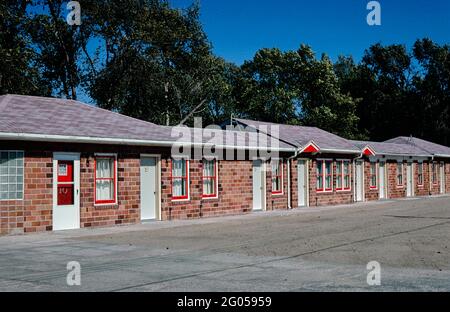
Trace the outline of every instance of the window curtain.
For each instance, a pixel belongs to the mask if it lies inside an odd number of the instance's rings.
[[[177,197],[186,195],[186,160],[182,159],[177,159],[172,161],[172,190],[173,196]]]
[[[215,171],[214,160],[204,160],[203,163],[203,194],[206,195],[211,195],[215,194]]]
[[[99,158],[96,162],[97,166],[96,171],[96,179],[97,177],[96,186],[96,199],[99,201],[110,200],[114,199],[114,158]]]

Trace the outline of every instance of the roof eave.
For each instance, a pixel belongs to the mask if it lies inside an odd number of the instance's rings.
[[[198,143],[186,142],[168,141],[146,140],[132,139],[112,138],[98,137],[76,136],[54,135],[41,134],[23,133],[0,133],[0,139],[9,140],[31,141],[44,142],[59,142],[78,143],[101,144],[127,145],[144,146],[157,146],[170,147],[174,145],[190,145],[195,147],[210,146],[222,149],[254,150],[267,150],[285,152],[290,152],[294,153],[297,149],[293,148],[277,148],[265,147],[243,146],[233,146],[210,143]]]

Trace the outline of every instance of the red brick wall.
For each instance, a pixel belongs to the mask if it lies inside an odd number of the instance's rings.
[[[419,186],[418,183],[418,169],[420,164],[418,162],[414,162],[414,188],[415,188],[414,192],[415,196],[428,196],[429,194],[429,169],[428,162],[424,161],[423,164],[423,185]]]
[[[388,198],[401,198],[406,197],[406,162],[403,162],[403,185],[401,186],[397,186],[397,178],[396,174],[397,166],[397,162],[395,161],[389,161],[386,163],[387,169],[388,191]]]
[[[370,174],[370,161],[366,160],[364,162],[364,184],[365,200],[368,201],[378,200],[379,198],[379,164],[377,161],[376,165],[377,183],[377,187],[373,189],[370,188],[371,175]]]
[[[84,227],[107,226],[121,224],[132,224],[140,221],[140,160],[139,155],[127,155],[119,154],[117,161],[117,175],[118,173],[117,188],[117,204],[107,205],[94,205],[94,155],[82,155],[80,163],[80,226]]]
[[[437,170],[437,179],[436,183],[433,183],[432,180],[432,166],[430,162],[429,166],[429,170],[430,174],[429,178],[431,182],[432,183],[429,183],[430,190],[430,194],[432,195],[436,195],[440,194],[440,168],[439,161],[436,162]]]
[[[351,186],[351,190],[347,191],[336,191],[336,181],[335,177],[336,167],[336,163],[337,162],[333,161],[333,192],[316,192],[316,179],[317,181],[316,173],[317,163],[316,159],[311,160],[313,161],[309,161],[309,195],[310,199],[309,202],[310,206],[314,206],[333,205],[340,204],[353,203],[353,170],[352,161],[350,168]],[[335,157],[329,157],[323,156],[324,159],[330,159]],[[343,157],[339,157],[340,160]]]
[[[253,207],[253,190],[252,161],[232,161],[222,160],[218,162],[218,198],[202,198],[202,165],[200,160],[189,160],[189,173],[190,177],[189,200],[172,201],[170,174],[170,159],[163,159],[161,164],[162,184],[162,195],[161,216],[163,220],[176,219],[183,219],[240,214],[251,212]],[[270,163],[266,163],[266,210],[281,209],[287,209],[287,165],[285,161],[283,164],[283,194],[279,195],[272,194],[271,174]]]
[[[450,162],[446,162],[445,166],[446,178],[446,185],[445,183],[446,189],[446,193],[449,194],[450,194]]]
[[[292,158],[290,167],[291,166],[290,170],[291,174],[291,208],[295,208],[298,207],[298,176],[297,167],[298,163],[297,159],[293,159]]]
[[[272,194],[272,178],[271,163],[269,162],[266,163],[266,210],[271,210],[286,209],[288,208],[287,195],[287,164],[284,159],[282,168],[283,168],[283,194]]]
[[[253,206],[252,187],[252,161],[218,161],[218,198],[202,198],[202,165],[200,160],[189,160],[190,185],[189,192],[190,197],[189,200],[177,201],[172,201],[170,174],[170,159],[162,159],[161,164],[161,179],[162,183],[161,210],[161,217],[163,220],[176,219],[183,219],[247,213],[251,211]]]
[[[52,158],[51,153],[45,152],[40,153],[28,152],[24,152],[24,200],[0,201],[1,225],[0,234],[31,232],[51,230],[52,218],[52,203],[53,199],[52,194]]]

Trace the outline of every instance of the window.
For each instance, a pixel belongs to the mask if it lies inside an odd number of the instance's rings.
[[[216,161],[215,159],[209,160],[204,159],[203,162],[203,192],[202,196],[206,198],[213,197],[217,197],[217,186],[216,165]]]
[[[418,163],[418,184],[419,186],[423,186],[424,182],[423,175],[423,163]]]
[[[271,163],[272,173],[272,194],[281,194],[283,191],[283,186],[282,188],[283,180],[282,167],[282,163],[280,160],[276,159],[272,159]]]
[[[318,192],[329,191],[333,190],[332,189],[332,177],[333,179],[332,170],[332,161],[330,160],[318,160],[317,163],[317,177],[316,188]]]
[[[171,178],[172,182],[172,200],[189,199],[188,185],[189,181],[188,180],[188,160],[184,159],[172,159],[172,170],[171,174],[172,174]]]
[[[327,191],[332,190],[332,161],[325,161],[325,190]]]
[[[322,160],[318,160],[317,163],[317,172],[316,187],[317,191],[322,191],[324,190],[323,185],[323,164],[324,162]]]
[[[348,160],[337,160],[336,163],[336,190],[350,190],[350,161]]]
[[[342,165],[342,161],[337,161],[336,164],[336,190],[342,190],[343,188],[343,174]]]
[[[377,187],[377,166],[376,162],[370,162],[370,188],[372,189],[376,189]]]
[[[345,190],[349,190],[351,189],[350,178],[350,161],[343,161],[344,167],[344,188]]]
[[[95,204],[112,204],[116,203],[116,160],[115,156],[97,156],[95,160]]]
[[[397,175],[397,186],[403,186],[403,163],[397,162],[396,177]]]
[[[438,184],[438,180],[437,175],[438,177],[438,167],[436,162],[433,162],[432,165],[432,183],[434,184]]]
[[[0,151],[0,200],[23,200],[24,171],[24,155],[23,151]]]

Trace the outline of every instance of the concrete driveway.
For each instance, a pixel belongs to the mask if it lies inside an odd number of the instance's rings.
[[[131,226],[0,237],[0,291],[376,291],[450,291],[450,196],[357,204],[335,207],[312,208],[258,213],[248,215],[187,221],[157,222]],[[67,286],[67,264],[71,261],[77,261],[81,267],[81,286]],[[367,281],[367,263],[376,260],[381,266],[381,285],[368,286]]]

